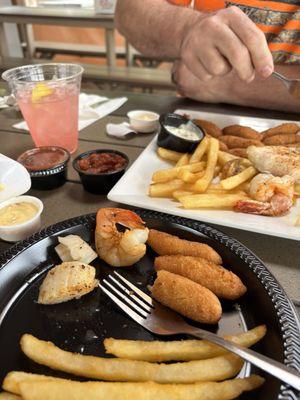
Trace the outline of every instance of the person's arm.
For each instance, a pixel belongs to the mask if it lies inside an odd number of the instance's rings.
[[[119,32],[126,37],[131,44],[140,52],[150,57],[175,58],[179,57],[183,37],[185,37],[185,32],[188,27],[196,22],[200,14],[195,10],[188,8],[178,7],[170,4],[165,0],[119,0],[116,7],[115,18],[116,26]]]
[[[192,74],[189,70],[182,62],[178,61],[174,65],[173,69],[174,79],[177,85],[178,90],[184,96],[196,100],[204,102],[233,104],[252,107],[299,113],[300,111],[300,98],[296,98],[289,94],[285,86],[279,80],[274,77],[269,77],[268,79],[264,79],[257,77],[250,83],[242,82],[234,71],[222,77],[216,77],[206,82],[201,81]],[[276,70],[289,78],[296,78],[300,79],[300,65],[277,65]]]
[[[239,8],[233,6],[210,13],[203,13],[187,8],[171,5],[165,0],[118,0],[116,11],[116,25],[118,29],[129,41],[135,47],[144,54],[151,56],[180,58],[195,76],[203,82],[217,76],[221,76],[234,69],[242,80],[250,82],[254,79],[255,73],[266,78],[272,73],[274,67],[272,56],[263,33]]]

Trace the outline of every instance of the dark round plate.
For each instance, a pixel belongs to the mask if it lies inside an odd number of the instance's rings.
[[[145,330],[125,315],[98,289],[81,299],[53,306],[43,306],[36,303],[39,288],[46,271],[60,261],[54,250],[58,235],[77,234],[90,243],[94,243],[95,214],[90,214],[59,223],[44,230],[25,241],[14,246],[0,258],[0,381],[10,370],[18,370],[64,376],[34,363],[27,359],[20,351],[19,340],[23,333],[31,333],[42,339],[50,340],[64,349],[75,352],[105,356],[102,341],[105,337],[151,340],[158,337]],[[208,225],[191,220],[150,211],[139,210],[137,211],[146,222],[147,226],[162,230],[190,240],[200,240],[207,243],[217,250],[222,256],[225,266],[239,275],[248,288],[247,294],[241,298],[237,305],[229,302],[223,304],[224,313],[218,326],[208,327],[221,334],[244,331],[260,324],[266,324],[268,329],[267,334],[263,340],[254,347],[257,351],[300,370],[300,324],[295,309],[281,287],[262,262],[242,244]],[[244,394],[241,399],[296,399],[296,393],[265,373],[246,364],[241,373],[241,377],[255,372],[265,376],[266,382],[259,391]],[[124,276],[147,291],[147,286],[153,282],[153,261],[155,254],[148,248],[147,255],[133,267],[119,269]],[[93,263],[100,279],[112,270],[108,265],[96,259]]]

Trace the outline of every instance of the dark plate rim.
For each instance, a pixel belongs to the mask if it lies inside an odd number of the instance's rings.
[[[284,290],[261,260],[250,251],[246,246],[219,230],[205,223],[186,218],[162,213],[154,211],[134,209],[142,218],[148,219],[159,220],[163,222],[169,222],[183,226],[204,234],[210,238],[215,240],[228,248],[232,252],[244,261],[253,272],[266,291],[272,302],[278,318],[278,322],[282,335],[284,350],[284,364],[300,372],[300,322],[295,308],[291,300],[289,299]],[[27,239],[16,244],[0,256],[0,270],[5,267],[8,263],[22,252],[38,242],[65,229],[80,225],[84,225],[95,221],[95,213],[91,213],[72,218],[55,224],[48,227],[33,235]],[[298,398],[296,392],[288,386],[282,384],[278,398],[283,398],[287,400],[294,400]]]

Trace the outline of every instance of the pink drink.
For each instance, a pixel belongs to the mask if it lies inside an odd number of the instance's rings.
[[[53,145],[62,147],[73,153],[76,151],[78,143],[78,102],[79,90],[76,85],[69,84],[64,87],[51,87],[51,93],[47,95],[42,95],[38,100],[33,100],[32,95],[32,91],[27,89],[18,91],[18,103],[24,118],[27,124],[34,142],[36,146],[49,146]]]

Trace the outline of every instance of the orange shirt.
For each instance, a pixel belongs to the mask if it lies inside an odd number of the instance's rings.
[[[193,0],[168,0],[170,3],[187,6],[193,3],[195,8],[201,11],[206,12],[212,11],[234,5],[239,7],[264,32],[269,43],[269,47],[272,52],[275,63],[295,63],[300,64],[300,0],[276,0],[272,1],[264,0],[232,0],[228,1],[224,0]]]

